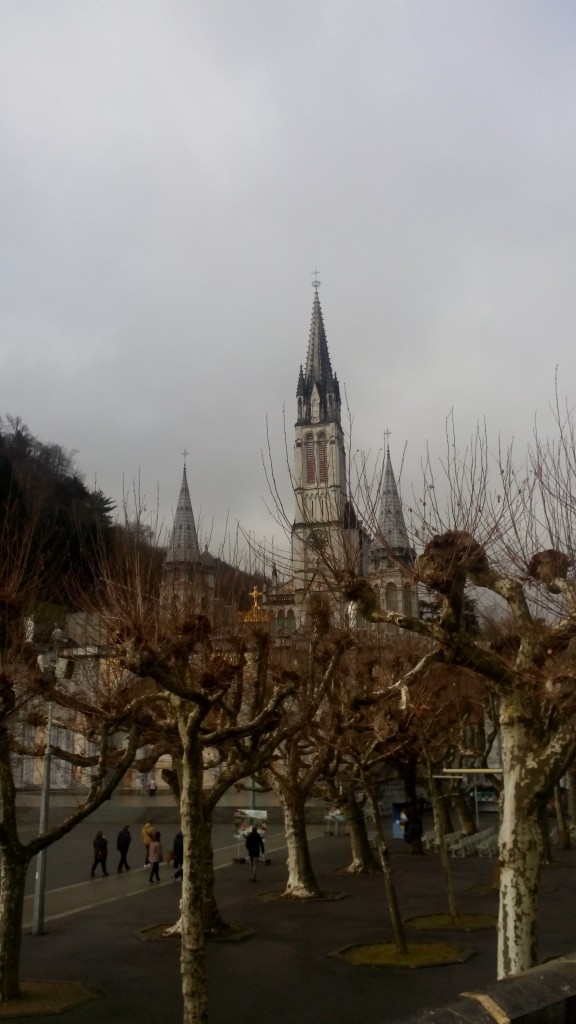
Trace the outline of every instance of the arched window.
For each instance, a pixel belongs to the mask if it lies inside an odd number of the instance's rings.
[[[385,590],[386,606],[387,610],[396,611],[398,610],[398,601],[397,588],[394,583],[387,583]]]
[[[279,631],[283,631],[285,628],[285,618],[284,613],[281,609],[277,614],[276,621],[276,629]]]
[[[289,609],[286,616],[286,631],[294,631],[296,626],[294,611],[291,609]]]
[[[403,611],[405,615],[410,616],[412,615],[412,596],[411,587],[409,583],[405,583],[403,589]]]
[[[314,451],[314,439],[312,434],[307,434],[305,440],[305,468],[306,484],[312,484],[316,482],[315,462]]]
[[[327,452],[326,437],[324,433],[323,433],[318,436],[318,483],[327,483],[328,479]]]

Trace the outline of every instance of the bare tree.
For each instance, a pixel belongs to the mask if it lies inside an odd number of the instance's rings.
[[[261,623],[241,621],[234,603],[207,602],[201,565],[196,566],[197,578],[191,572],[165,586],[152,553],[127,534],[128,547],[119,549],[113,563],[108,559],[102,566],[97,606],[109,639],[128,672],[153,685],[155,707],[162,705],[178,738],[176,753],[181,825],[184,842],[184,864],[181,909],[181,969],[185,1024],[203,1024],[207,1017],[207,992],[204,953],[204,904],[210,888],[210,823],[214,803],[234,780],[257,771],[264,758],[270,762],[273,743],[286,738],[315,707],[301,707],[295,715],[284,715],[289,702],[301,702],[294,672],[281,661],[271,662],[269,636]],[[205,766],[214,757],[225,769],[207,792],[204,788]],[[328,682],[343,645],[337,643],[324,668],[324,689]]]
[[[21,995],[19,973],[24,892],[27,869],[32,858],[55,842],[88,816],[111,794],[131,764],[137,745],[137,726],[128,720],[138,704],[138,698],[127,694],[125,680],[121,679],[114,686],[99,684],[81,693],[54,674],[54,665],[48,662],[43,673],[38,669],[35,646],[29,642],[27,622],[39,595],[45,596],[58,581],[45,576],[42,552],[49,540],[42,532],[42,517],[31,505],[27,506],[9,489],[0,499],[0,1001],[15,999]],[[76,810],[63,822],[47,829],[25,844],[18,831],[15,768],[26,757],[37,758],[50,738],[46,727],[52,709],[66,724],[67,730],[80,738],[80,742],[70,744],[70,749],[55,747],[54,755],[80,771],[90,769],[90,782]]]
[[[448,453],[443,468],[447,497],[443,503],[438,477],[434,477],[430,460],[425,465],[425,489],[418,515],[418,535],[425,546],[415,566],[419,580],[441,599],[441,610],[437,620],[427,622],[380,609],[376,594],[367,580],[356,578],[343,583],[344,592],[370,622],[385,621],[429,638],[433,648],[402,681],[409,688],[433,664],[455,664],[474,670],[497,699],[503,770],[503,809],[500,833],[500,906],[498,936],[498,977],[504,977],[532,967],[537,961],[537,899],[542,850],[539,807],[574,756],[575,681],[576,591],[572,570],[574,562],[573,505],[576,491],[574,451],[575,434],[572,414],[556,406],[556,437],[546,442],[538,435],[523,467],[516,469],[512,450],[498,451],[495,461],[496,485],[490,486],[490,449],[482,430],[462,454],[449,433]],[[498,648],[471,635],[463,626],[465,595],[469,586],[506,604],[515,635]]]
[[[126,702],[125,686],[118,687],[114,701],[99,702],[92,694],[75,695],[58,685],[46,673],[42,679],[27,663],[27,659],[11,645],[10,652],[5,651],[0,679],[0,999],[4,1001],[20,997],[19,967],[25,880],[31,859],[64,836],[108,799],[132,763],[137,747],[137,727],[131,719],[136,713],[139,698]],[[22,724],[32,720],[36,727],[36,735],[49,714],[48,705],[62,712],[68,733],[79,737],[82,742],[76,749],[52,748],[53,756],[76,768],[90,771],[90,783],[74,812],[62,822],[47,829],[25,844],[20,837],[17,824],[14,755],[37,757],[43,747],[22,743]],[[84,747],[90,747],[95,753],[81,753]]]

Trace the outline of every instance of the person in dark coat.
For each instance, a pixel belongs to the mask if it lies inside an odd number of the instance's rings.
[[[265,851],[263,839],[256,826],[257,825],[253,825],[251,830],[247,835],[245,841],[245,845],[249,855],[251,872],[251,881],[256,882],[256,875],[258,862],[260,853],[264,854]]]
[[[116,846],[118,851],[120,854],[120,859],[117,870],[120,874],[123,870],[129,871],[130,867],[127,863],[127,855],[131,840],[130,830],[128,825],[125,825],[122,830],[118,833]]]
[[[104,876],[108,876],[107,867],[107,861],[108,843],[102,831],[100,829],[93,840],[94,856],[94,860],[91,871],[91,877],[95,877],[96,866],[101,865]]]
[[[410,845],[412,854],[424,855],[424,851],[422,843],[423,828],[421,819],[414,804],[411,803],[406,805],[405,811],[406,819],[404,827],[404,840]]]
[[[173,839],[173,852],[174,856],[173,863],[174,871],[171,877],[175,880],[181,879],[183,874],[183,835],[180,830]]]

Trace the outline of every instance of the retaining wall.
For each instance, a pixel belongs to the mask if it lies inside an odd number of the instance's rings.
[[[462,993],[457,999],[443,1007],[432,1010],[426,1010],[405,1020],[403,1024],[493,1024],[576,1024],[576,954],[552,960],[528,971],[500,982],[483,992]]]

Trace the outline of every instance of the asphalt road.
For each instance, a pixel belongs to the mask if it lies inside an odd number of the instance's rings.
[[[414,971],[349,966],[331,954],[346,945],[391,937],[382,880],[378,877],[350,877],[343,872],[350,856],[347,837],[327,837],[319,827],[311,830],[311,853],[319,882],[325,891],[345,897],[302,905],[262,899],[267,891],[281,891],[286,879],[286,854],[282,831],[269,828],[266,852],[272,852],[272,865],[261,868],[258,886],[249,884],[248,868],[231,862],[238,851],[229,826],[215,828],[217,900],[226,920],[247,925],[253,934],[242,942],[209,942],[207,946],[211,1024],[350,1024],[361,1019],[364,1024],[392,1024],[426,1007],[439,1006],[461,992],[484,988],[495,983],[496,930],[452,933],[450,940],[475,954],[465,963]],[[149,887],[138,837],[140,824],[126,816],[134,835],[131,874],[90,880],[91,842],[96,828],[103,828],[113,848],[117,831],[124,823],[121,812],[110,806],[108,817],[82,825],[49,852],[45,936],[33,936],[26,930],[23,941],[23,977],[80,979],[101,991],[101,998],[65,1013],[66,1024],[162,1024],[182,1020],[177,940],[143,941],[142,930],[161,923],[171,924],[178,916],[179,888],[162,865],[163,884]],[[558,853],[558,865],[544,870],[541,906],[541,959],[576,950],[576,851]],[[401,842],[391,841],[394,872],[403,918],[446,909],[438,856],[411,857]],[[452,861],[458,902],[462,911],[497,913],[497,895],[490,890],[493,863],[483,858]],[[178,824],[159,825],[168,847]],[[416,936],[447,939],[444,932]],[[48,1018],[26,1018],[39,1024]]]

